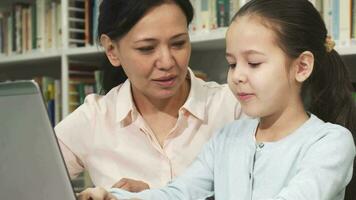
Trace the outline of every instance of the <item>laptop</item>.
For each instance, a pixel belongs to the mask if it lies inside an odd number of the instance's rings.
[[[13,199],[40,200],[74,200],[76,199],[65,164],[60,151],[55,134],[51,125],[43,99],[38,85],[33,81],[17,81],[19,82],[0,83],[0,200]]]

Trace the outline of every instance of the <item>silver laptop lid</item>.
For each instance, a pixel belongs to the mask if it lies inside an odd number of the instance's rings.
[[[34,81],[20,81],[22,82],[0,83],[0,200],[11,199],[42,200],[75,200],[75,197],[66,168],[63,161],[53,129],[50,123],[42,96],[38,86]]]

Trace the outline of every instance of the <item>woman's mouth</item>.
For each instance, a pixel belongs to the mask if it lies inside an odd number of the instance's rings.
[[[160,86],[163,87],[171,87],[175,85],[176,80],[176,76],[170,76],[166,77],[162,77],[154,79],[152,79],[153,81],[154,82]]]

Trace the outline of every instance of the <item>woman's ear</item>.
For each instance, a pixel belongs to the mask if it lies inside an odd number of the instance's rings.
[[[105,34],[102,34],[100,37],[100,42],[103,47],[104,47],[106,56],[107,56],[110,62],[113,66],[117,67],[121,65],[120,61],[117,55],[116,47],[112,40],[111,41],[110,37]]]
[[[295,77],[296,81],[301,83],[305,81],[305,80],[309,78],[313,70],[314,64],[314,55],[309,51],[304,51],[304,52],[300,54],[300,56],[296,59],[295,64],[296,69],[295,72]]]

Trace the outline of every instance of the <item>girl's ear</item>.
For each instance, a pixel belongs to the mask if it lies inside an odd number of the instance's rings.
[[[100,42],[103,47],[104,47],[106,56],[107,56],[110,62],[113,66],[118,67],[122,64],[121,63],[117,55],[116,56],[117,50],[115,53],[116,48],[115,49],[115,45],[111,39],[106,34],[102,34],[100,37]]]
[[[314,64],[314,55],[309,51],[304,51],[304,52],[300,54],[300,56],[296,59],[295,64],[296,69],[295,72],[295,77],[296,81],[301,83],[305,81],[305,80],[309,78],[313,70]]]

